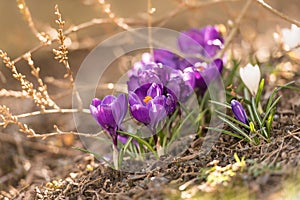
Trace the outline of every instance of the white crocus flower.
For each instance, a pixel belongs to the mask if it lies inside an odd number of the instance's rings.
[[[258,90],[259,85],[261,77],[261,73],[258,65],[253,66],[252,64],[247,64],[245,67],[241,68],[240,69],[240,76],[242,80],[246,86],[250,91],[253,96],[255,96]]]
[[[297,47],[299,44],[300,46],[300,28],[298,27],[294,24],[292,24],[291,27],[291,29],[285,28],[281,30],[283,43],[289,48],[291,49]]]

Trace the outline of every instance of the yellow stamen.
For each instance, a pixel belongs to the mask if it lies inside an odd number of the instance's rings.
[[[203,66],[200,66],[196,67],[197,70],[201,72],[202,70],[203,72],[205,68]]]
[[[151,96],[146,96],[143,101],[143,103],[144,101],[147,105],[149,101],[153,99],[152,98]]]

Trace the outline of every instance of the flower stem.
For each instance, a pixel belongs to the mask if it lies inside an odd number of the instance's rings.
[[[119,153],[118,149],[114,144],[113,147],[113,158],[114,168],[117,170],[119,170],[119,166],[120,168],[119,163]]]

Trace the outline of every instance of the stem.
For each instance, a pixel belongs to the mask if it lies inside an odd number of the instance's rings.
[[[116,145],[113,145],[113,160],[114,166],[116,170],[119,170],[119,153],[118,149]]]
[[[219,52],[214,58],[221,58],[224,54],[227,49],[231,43],[238,31],[239,25],[240,24],[243,17],[244,17],[252,2],[252,0],[248,0],[242,9],[242,10],[239,15],[234,22],[234,26],[230,33],[229,34],[225,41],[224,48],[220,51]]]
[[[17,118],[25,118],[27,117],[40,115],[47,114],[64,113],[76,113],[80,112],[88,114],[90,114],[90,113],[89,109],[48,109],[50,110],[36,111],[28,113],[20,114],[21,115],[16,115]]]
[[[263,1],[265,0],[256,0],[256,2],[264,8],[271,12],[272,13],[278,16],[286,21],[287,21],[298,26],[299,28],[300,26],[300,21],[295,20],[284,14],[275,9],[268,4]]]
[[[152,16],[154,11],[152,7],[152,0],[148,0],[148,11],[147,9],[148,17],[148,40],[150,52],[153,57],[153,52],[152,37]]]

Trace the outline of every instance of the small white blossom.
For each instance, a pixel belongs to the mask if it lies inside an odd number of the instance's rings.
[[[241,68],[240,69],[240,76],[242,80],[246,86],[250,91],[253,96],[255,96],[257,92],[259,85],[261,77],[261,73],[258,65],[253,66],[252,64],[247,64],[245,67]]]
[[[287,46],[287,49],[291,49],[297,47],[299,44],[300,46],[300,28],[293,24],[291,25],[291,29],[285,28],[281,30],[282,35],[282,39],[285,46]]]

